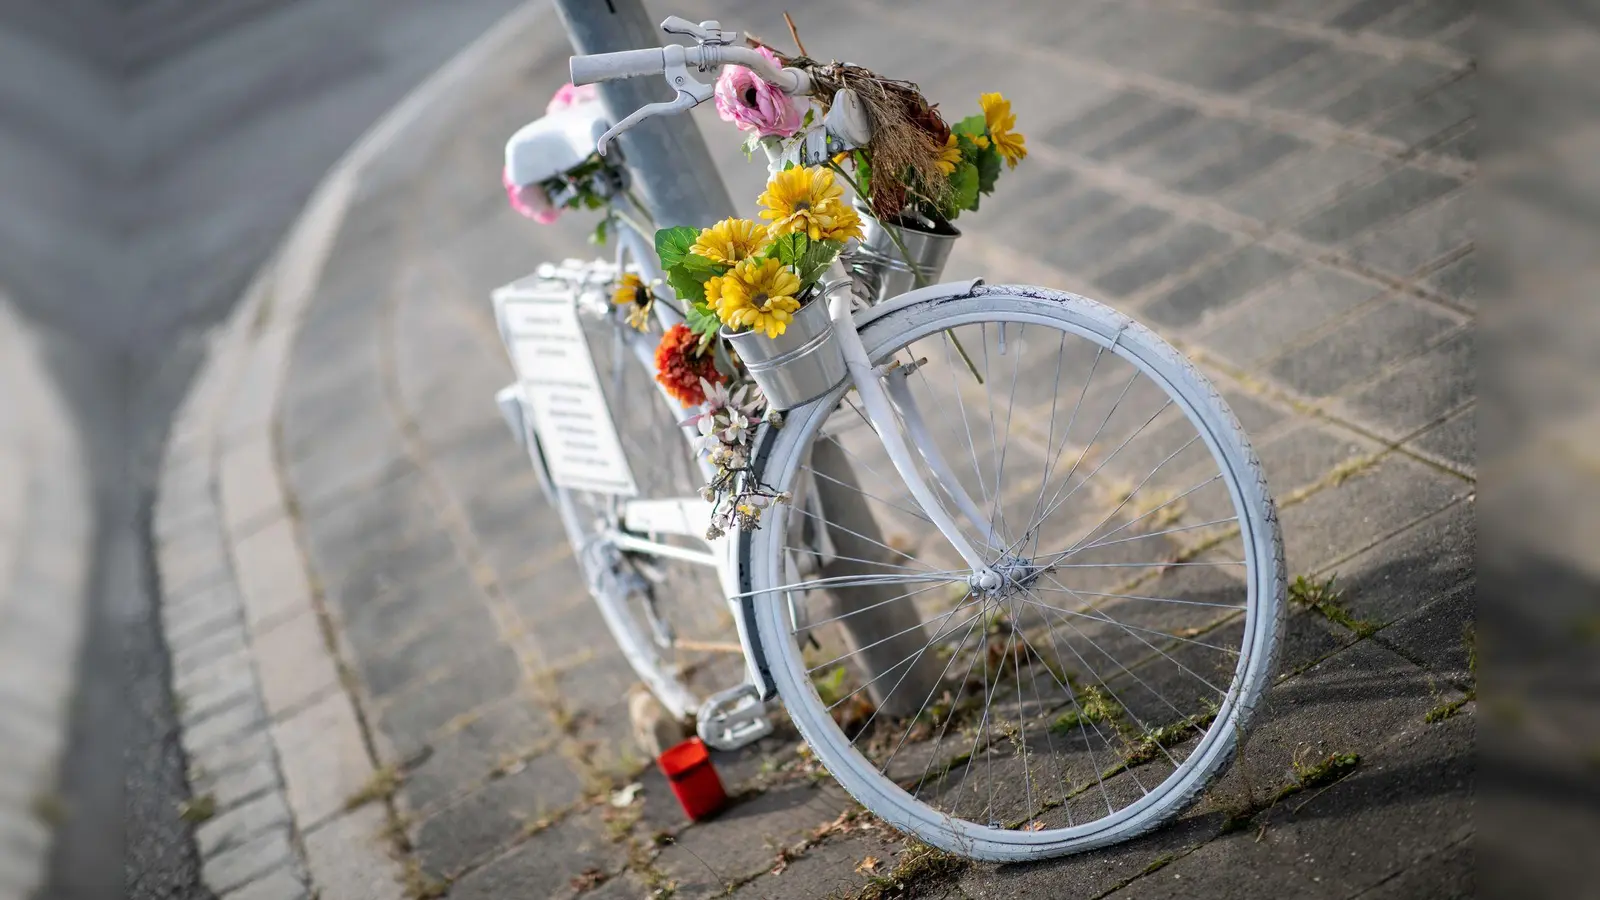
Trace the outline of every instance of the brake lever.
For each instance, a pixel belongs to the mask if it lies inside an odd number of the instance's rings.
[[[662,115],[684,112],[710,99],[714,93],[714,87],[697,80],[689,74],[686,62],[686,48],[678,45],[668,45],[663,48],[666,64],[663,73],[668,83],[677,93],[676,97],[671,101],[648,104],[635,110],[615,125],[605,131],[596,141],[596,150],[602,157],[606,155],[608,145],[617,136],[647,118]]]

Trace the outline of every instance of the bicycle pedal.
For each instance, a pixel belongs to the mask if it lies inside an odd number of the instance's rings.
[[[736,750],[772,733],[774,728],[766,713],[765,704],[761,701],[754,685],[747,683],[712,695],[704,701],[697,716],[696,729],[698,735],[708,746],[721,751]]]

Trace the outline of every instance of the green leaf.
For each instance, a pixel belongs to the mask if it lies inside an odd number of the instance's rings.
[[[703,337],[707,337],[715,335],[721,323],[714,311],[704,302],[702,293],[702,300],[686,307],[686,324],[690,331]]]
[[[951,126],[951,131],[959,135],[981,136],[986,134],[987,124],[983,114],[979,113],[968,117]]]
[[[602,218],[597,224],[589,239],[592,244],[599,245],[605,244],[607,239],[607,232],[610,218]]]
[[[950,205],[959,210],[976,210],[978,201],[980,176],[978,167],[964,160],[948,178],[951,190]]]
[[[868,154],[863,150],[857,149],[853,153],[856,166],[855,175],[856,183],[865,194],[860,198],[864,204],[869,202],[871,189],[870,182],[870,164]]]
[[[705,302],[705,290],[704,283],[706,279],[696,277],[695,273],[681,267],[668,270],[667,281],[680,301],[686,304]]]
[[[810,243],[796,267],[802,285],[809,285],[822,275],[843,247],[843,243],[838,241],[824,240]]]
[[[992,146],[978,151],[974,159],[978,174],[978,188],[984,195],[993,193],[997,179],[1001,171],[1002,159],[998,151]]]
[[[788,266],[797,266],[806,253],[809,241],[805,234],[795,232],[775,237],[768,252],[769,257],[778,259],[781,264]]]
[[[728,269],[724,265],[694,253],[690,252],[685,254],[675,268],[681,269],[695,275],[699,280],[703,281],[712,276],[722,274]]]
[[[669,270],[679,265],[699,235],[699,230],[685,225],[670,228],[658,229],[655,236],[655,246],[663,270]]]

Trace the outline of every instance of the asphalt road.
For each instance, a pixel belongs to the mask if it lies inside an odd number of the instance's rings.
[[[186,794],[165,653],[151,599],[157,589],[150,560],[149,511],[157,456],[174,410],[200,360],[202,334],[224,317],[326,170],[386,109],[506,11],[517,0],[461,0],[446,4],[417,0],[147,0],[121,5],[27,2],[0,3],[0,232],[0,283],[49,352],[53,373],[70,400],[91,455],[97,517],[88,626],[61,792],[68,815],[57,832],[47,897],[203,897],[191,841],[172,812]]]

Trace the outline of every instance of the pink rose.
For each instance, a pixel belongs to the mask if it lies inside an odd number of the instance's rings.
[[[552,224],[560,217],[560,210],[551,204],[543,189],[536,185],[517,185],[513,183],[508,170],[503,170],[502,179],[510,205],[520,214],[541,224]]]
[[[778,88],[762,80],[751,70],[742,66],[728,65],[723,68],[715,87],[716,107],[722,119],[731,122],[743,131],[755,131],[764,136],[790,137],[801,128],[802,115],[795,102]],[[774,54],[765,47],[759,47],[758,51],[775,64],[779,64]]]
[[[593,85],[576,86],[570,83],[561,86],[552,98],[547,106],[546,114],[552,114],[570,107],[586,103],[594,102],[598,100],[597,88]]]

